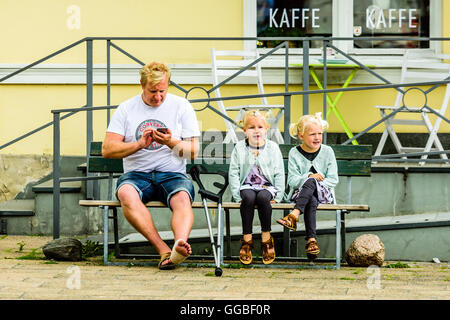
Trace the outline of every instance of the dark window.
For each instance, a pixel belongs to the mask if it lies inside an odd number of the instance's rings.
[[[317,36],[331,36],[332,32],[332,0],[257,0],[257,37],[294,37]],[[280,41],[258,41],[258,47],[266,48],[275,47]],[[318,48],[322,46],[322,41],[313,41],[309,46]],[[302,47],[302,41],[290,42],[290,47]]]
[[[383,40],[383,38],[404,36],[415,37],[429,37],[430,33],[429,8],[429,0],[359,0],[353,2],[354,10],[354,35],[378,37],[380,40],[372,41],[364,41],[360,40],[354,42],[354,48],[429,48],[429,41],[406,40],[400,41],[389,41]]]

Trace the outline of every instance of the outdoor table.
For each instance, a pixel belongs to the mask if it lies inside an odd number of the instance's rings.
[[[333,100],[327,92],[326,97],[327,101],[330,106],[326,114],[327,119],[331,111],[333,112],[349,138],[353,138],[353,134],[350,130],[337,107],[337,104],[344,92],[340,91]],[[350,73],[344,83],[341,87],[341,89],[347,88],[350,83],[354,77],[357,71],[362,68],[361,66],[356,64],[338,63],[327,63],[327,69],[352,69]],[[319,89],[323,91],[323,85],[318,76],[315,70],[323,69],[324,65],[321,63],[313,63],[309,65],[309,72]],[[304,64],[292,64],[292,66],[298,67],[302,67]],[[352,140],[352,144],[357,145],[359,144],[356,140]],[[374,68],[374,65],[365,65],[369,68]]]

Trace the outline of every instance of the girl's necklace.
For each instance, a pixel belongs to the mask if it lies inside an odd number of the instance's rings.
[[[250,151],[255,158],[259,156],[261,148],[262,149],[264,149],[265,145],[265,144],[261,146],[253,146],[248,143],[248,139],[247,141],[247,145]]]

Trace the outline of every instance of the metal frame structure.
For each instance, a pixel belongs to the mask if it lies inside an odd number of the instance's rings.
[[[110,110],[118,106],[110,106],[111,86],[111,47],[120,52],[139,64],[144,65],[142,61],[132,55],[113,42],[127,40],[156,41],[253,41],[263,40],[281,41],[279,45],[236,73],[209,90],[204,89],[208,94],[208,99],[191,99],[192,103],[205,102],[207,108],[229,121],[235,122],[209,104],[213,101],[235,100],[268,97],[283,97],[285,106],[284,123],[284,135],[285,143],[290,143],[289,130],[288,126],[291,121],[291,100],[293,96],[301,95],[303,100],[303,114],[309,114],[309,94],[323,94],[323,114],[327,115],[327,94],[334,92],[373,90],[391,88],[402,92],[402,88],[432,85],[432,87],[424,92],[429,93],[441,85],[450,83],[450,77],[440,81],[422,82],[403,84],[393,84],[389,81],[354,58],[333,45],[331,41],[353,41],[355,38],[321,37],[181,37],[86,37],[67,46],[14,72],[0,79],[0,84],[4,81],[81,44],[86,43],[86,104],[79,108],[60,109],[52,110],[53,120],[15,139],[0,146],[0,150],[48,127],[53,125],[53,181],[54,185],[53,210],[53,238],[59,238],[60,208],[60,182],[87,180],[87,198],[94,198],[97,189],[94,183],[99,179],[112,178],[92,176],[64,178],[60,177],[60,129],[61,121],[81,111],[86,112],[86,155],[90,153],[90,145],[93,135],[93,125],[92,112],[98,110],[107,110],[107,123],[110,119]],[[264,94],[233,96],[217,98],[210,98],[208,93],[213,92],[215,88],[223,85],[255,64],[271,55],[281,48],[285,49],[285,55],[284,92]],[[330,47],[386,84],[380,85],[333,89],[327,89],[327,59],[326,50]],[[106,41],[107,71],[107,106],[93,107],[93,41]],[[323,79],[323,90],[309,90],[309,43],[314,40],[319,40],[323,42]],[[303,52],[302,91],[289,91],[288,75],[289,71],[289,41],[301,41],[303,46]],[[443,159],[397,159],[406,155],[385,155],[377,157],[376,161],[427,162],[448,162]],[[393,116],[402,109],[398,109],[379,120],[343,143],[348,144]],[[382,38],[386,41],[406,40],[425,41],[448,41],[450,38],[398,37]],[[171,81],[171,84],[183,92],[187,98],[190,91]],[[446,117],[433,111],[430,107],[425,105],[424,108],[434,113],[448,123],[450,122]],[[358,40],[373,40],[373,37],[358,37]],[[429,155],[437,153],[430,151]],[[446,149],[444,153],[450,153]]]

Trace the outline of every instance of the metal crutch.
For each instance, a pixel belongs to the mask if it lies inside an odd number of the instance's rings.
[[[214,186],[220,189],[217,194],[210,191],[206,190],[202,183],[200,178],[200,174],[203,173],[208,174],[207,170],[203,165],[195,164],[190,170],[190,174],[193,180],[198,184],[200,197],[201,196],[205,212],[212,249],[216,266],[215,271],[215,276],[222,276],[222,271],[221,266],[223,254],[222,255],[223,250],[222,245],[223,247],[223,233],[221,229],[222,227],[222,197],[225,191],[228,186],[228,173],[221,171],[217,172],[217,174],[221,175],[225,180],[223,184],[216,182],[213,183]],[[216,247],[207,203],[207,199],[218,203],[218,232],[217,249]]]

